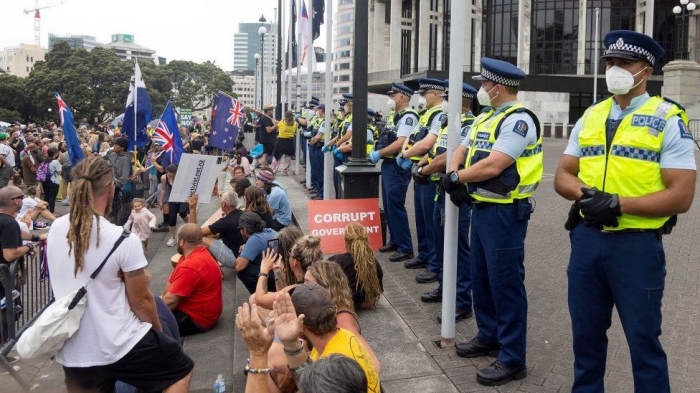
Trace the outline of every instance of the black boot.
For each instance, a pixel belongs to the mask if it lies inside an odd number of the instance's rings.
[[[456,323],[468,318],[472,317],[472,311],[471,309],[461,310],[457,309],[455,313],[455,321]],[[440,312],[437,318],[439,323],[442,323],[442,312]]]
[[[520,380],[525,378],[527,374],[527,369],[525,365],[515,366],[508,366],[497,360],[489,366],[477,372],[477,381],[481,384],[487,386],[497,386],[502,385],[512,380]]]
[[[439,287],[435,289],[435,290],[421,294],[421,301],[423,302],[430,303],[434,303],[441,302],[442,300],[442,292]]]
[[[486,356],[496,357],[500,351],[500,348],[486,345],[480,341],[475,337],[470,341],[466,343],[459,343],[455,345],[456,354],[461,357],[468,358],[473,358],[477,357]]]

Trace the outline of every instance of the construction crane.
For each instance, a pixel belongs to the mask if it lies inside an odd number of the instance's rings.
[[[50,8],[58,5],[63,4],[63,1],[55,3],[48,4],[44,6],[40,7],[39,4],[39,0],[35,0],[35,7],[32,9],[25,9],[24,12],[26,14],[34,13],[34,39],[35,45],[40,46],[40,10]]]

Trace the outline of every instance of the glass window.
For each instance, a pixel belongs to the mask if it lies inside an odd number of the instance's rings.
[[[587,0],[587,20],[586,45],[585,74],[593,74],[593,64],[600,60],[605,50],[603,43],[603,39],[608,32],[616,30],[635,30],[635,3],[627,0]],[[594,53],[595,43],[595,7],[601,8],[600,33],[599,53]],[[605,63],[601,61],[599,63],[599,73],[604,73],[605,69]]]
[[[661,68],[669,62],[676,59],[676,51],[678,46],[679,24],[680,22],[672,12],[672,8],[679,3],[675,0],[655,0],[654,5],[653,37],[665,50],[664,56],[656,62],[654,74],[661,74]],[[684,27],[681,23],[680,27]]]
[[[485,0],[484,3],[483,13],[484,17],[482,31],[482,56],[504,60],[516,64],[517,62],[517,41],[518,19],[518,0]]]
[[[577,74],[578,21],[578,0],[533,0],[531,36],[530,73],[535,74]]]

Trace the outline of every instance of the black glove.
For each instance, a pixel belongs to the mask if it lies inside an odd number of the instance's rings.
[[[421,185],[429,184],[429,177],[424,175],[419,172],[420,168],[424,168],[416,165],[414,165],[412,169],[412,177],[415,183],[418,184],[423,184]]]
[[[452,202],[458,207],[464,202],[470,203],[474,200],[468,193],[467,187],[461,183],[457,189],[452,191],[449,195]]]
[[[463,184],[458,182],[456,183],[452,181],[451,176],[454,172],[455,171],[451,171],[444,175],[441,181],[441,184],[444,189],[446,193],[451,194],[455,191],[459,190],[460,188],[464,188],[466,189]]]
[[[587,226],[602,227],[600,226],[618,227],[618,222],[617,217],[620,217],[622,214],[619,202],[619,195],[603,192],[594,188],[581,188],[583,196],[579,202],[579,206],[583,215],[583,218]]]
[[[565,223],[565,230],[572,231],[583,219],[580,214],[580,210],[579,201],[575,201],[572,205],[569,212],[567,220]]]

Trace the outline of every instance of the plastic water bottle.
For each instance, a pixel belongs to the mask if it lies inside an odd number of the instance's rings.
[[[20,296],[20,294],[18,290],[13,290],[12,293],[12,297],[13,301],[19,298]],[[3,309],[3,311],[6,307],[6,297],[3,297],[0,301],[0,309]]]
[[[226,382],[222,374],[218,374],[217,378],[214,384],[214,393],[222,393],[226,391]]]

